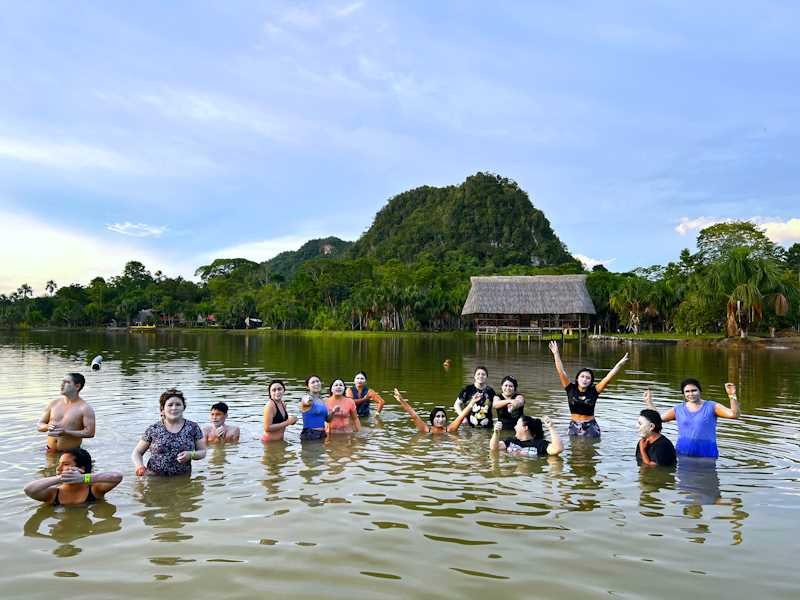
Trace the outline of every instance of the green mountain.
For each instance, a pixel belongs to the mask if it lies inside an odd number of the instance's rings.
[[[292,277],[304,262],[312,259],[327,258],[342,258],[354,242],[344,241],[335,236],[307,241],[302,247],[295,251],[286,251],[261,264],[266,268],[270,278],[288,280]]]
[[[377,214],[372,225],[350,249],[349,256],[354,258],[371,257],[379,260],[398,259],[404,262],[413,262],[420,254],[427,253],[438,259],[446,259],[447,255],[475,257],[482,264],[491,264],[498,268],[513,265],[544,266],[576,262],[553,231],[543,212],[535,208],[526,193],[513,181],[493,174],[479,172],[457,186],[437,187],[425,186],[410,190],[393,197]]]

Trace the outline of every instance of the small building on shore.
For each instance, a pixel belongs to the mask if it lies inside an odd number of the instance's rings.
[[[596,311],[586,286],[586,275],[563,275],[557,276],[545,275],[541,276],[483,276],[471,277],[471,288],[461,314],[474,320],[477,333],[492,335],[497,334],[540,335],[547,332],[561,332],[566,330],[578,333],[588,330],[591,317]]]

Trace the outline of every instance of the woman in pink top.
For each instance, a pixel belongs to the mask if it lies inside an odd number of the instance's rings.
[[[326,401],[326,405],[331,416],[330,420],[326,425],[328,434],[341,433],[351,433],[355,431],[360,431],[360,422],[357,413],[357,409],[354,400],[345,396],[345,391],[346,387],[342,379],[335,379],[330,386],[329,395]]]

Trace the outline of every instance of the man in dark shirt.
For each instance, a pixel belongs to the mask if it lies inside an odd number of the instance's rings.
[[[662,421],[658,412],[650,409],[643,409],[638,417],[637,426],[640,438],[635,454],[638,465],[657,466],[674,466],[677,462],[675,449],[671,441],[660,433],[662,429]]]

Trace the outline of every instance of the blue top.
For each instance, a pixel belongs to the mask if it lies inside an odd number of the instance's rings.
[[[324,428],[328,414],[328,409],[322,400],[318,397],[311,396],[312,403],[310,408],[306,411],[302,412],[304,428],[312,428],[319,429]]]
[[[688,410],[685,403],[675,407],[675,413],[678,426],[678,437],[676,445],[677,455],[718,458],[719,454],[716,441],[716,431],[717,417],[715,413],[716,402],[711,401],[704,401],[697,413]]]

